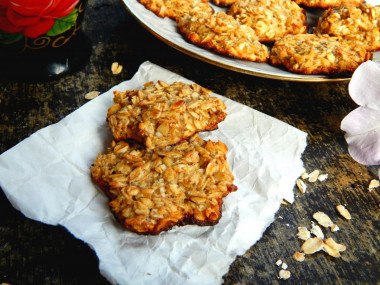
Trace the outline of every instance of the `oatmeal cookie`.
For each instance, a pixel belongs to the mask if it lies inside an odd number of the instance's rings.
[[[218,6],[228,6],[238,1],[239,0],[211,0],[209,1]]]
[[[342,5],[357,5],[363,2],[363,0],[293,0],[299,5],[300,5],[313,8],[321,8],[325,9]]]
[[[358,44],[351,44],[339,42],[337,38],[326,35],[318,36],[314,34],[300,34],[298,35],[288,35],[280,40],[275,42],[270,54],[269,63],[275,66],[283,66],[292,72],[304,74],[324,74],[348,72],[352,72],[363,62],[372,58],[372,53],[367,51],[364,47]]]
[[[247,25],[253,29],[260,42],[272,42],[282,37],[287,34],[298,34],[307,32],[306,19],[306,13],[304,9],[300,7],[292,0],[239,0],[228,9],[226,13],[234,17],[239,23]]]
[[[188,15],[181,17],[178,23],[178,27],[181,33],[191,42],[207,49],[212,50],[225,55],[237,58],[260,62],[266,62],[268,58],[269,54],[268,48],[259,42],[253,30],[246,25],[242,25],[231,16],[223,12],[219,12],[210,16],[204,14]]]
[[[380,6],[373,7],[369,4],[361,4],[357,6],[342,6],[326,10],[319,20],[314,33],[319,34],[326,34],[337,37],[341,40],[347,41],[358,42],[364,44],[367,50],[375,51],[380,50]]]
[[[203,226],[216,224],[220,220],[223,201],[221,199],[238,188],[233,183],[234,177],[230,171],[226,158],[227,147],[222,143],[202,140],[196,134],[187,141],[161,149],[149,150],[137,144],[131,145],[124,141],[114,142],[105,154],[99,154],[91,168],[92,178],[110,199],[109,205],[112,211],[124,227],[139,234],[150,234],[154,235],[170,229],[176,225],[194,224]]]
[[[187,84],[180,82],[176,82],[169,84],[162,81],[146,83],[141,90],[129,90],[125,92],[114,91],[114,105],[109,108],[107,115],[107,120],[114,137],[116,140],[127,139],[134,139],[145,144],[148,149],[152,149],[156,147],[161,148],[178,142],[189,137],[197,132],[216,129],[219,122],[223,121],[227,114],[223,111],[227,109],[225,105],[220,99],[209,95],[213,92],[196,84]]]
[[[163,18],[166,17],[177,20],[183,15],[191,14],[200,12],[210,14],[214,12],[212,8],[208,3],[208,0],[137,0],[142,4],[149,10],[150,10],[158,16]]]

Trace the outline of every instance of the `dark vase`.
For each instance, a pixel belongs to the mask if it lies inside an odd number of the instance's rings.
[[[44,12],[38,11],[44,8],[39,0],[35,0],[36,5],[32,1],[28,1],[29,6],[22,10],[17,10],[17,5],[14,9],[11,5],[0,7],[0,23],[9,23],[8,25],[4,24],[0,29],[0,75],[1,79],[41,80],[53,78],[77,71],[81,68],[88,62],[91,51],[91,43],[87,37],[80,31],[80,24],[83,18],[87,4],[87,0],[58,0],[50,2],[58,2],[57,8],[52,7],[45,8]],[[37,6],[35,12],[39,16],[33,16],[33,5]],[[25,0],[17,0],[11,2],[25,2]],[[46,31],[46,26],[51,27]],[[24,10],[26,15],[28,15],[23,17]],[[27,25],[33,23],[32,27]]]

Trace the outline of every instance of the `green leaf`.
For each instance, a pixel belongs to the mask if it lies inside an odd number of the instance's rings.
[[[51,29],[45,34],[48,36],[56,36],[68,30],[74,26],[78,16],[78,9],[74,9],[71,13],[61,18],[55,20],[55,22]]]
[[[1,31],[0,32],[0,43],[3,44],[12,44],[16,42],[21,40],[23,38],[23,34],[21,33],[8,33]]]

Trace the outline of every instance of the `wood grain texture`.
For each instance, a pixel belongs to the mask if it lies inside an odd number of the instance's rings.
[[[45,82],[33,82],[0,80],[0,154],[38,130],[56,122],[86,103],[85,94],[94,90],[104,92],[118,83],[131,78],[141,63],[147,60],[190,79],[216,92],[290,124],[308,133],[308,145],[303,155],[304,164],[307,171],[318,169],[330,176],[326,181],[308,184],[307,192],[303,195],[295,188],[296,202],[292,205],[283,205],[261,239],[242,256],[237,258],[224,278],[224,284],[379,284],[380,255],[379,218],[380,190],[368,191],[367,186],[370,180],[376,177],[378,169],[357,164],[347,153],[347,146],[339,126],[343,117],[356,107],[348,95],[347,82],[319,83],[288,82],[254,77],[218,68],[187,56],[166,45],[146,31],[128,14],[117,0],[90,0],[85,16],[82,29],[92,42],[92,52],[89,63],[81,70],[65,77]],[[68,233],[65,228],[49,226],[26,218],[12,206],[0,190],[0,282],[16,284],[109,284],[99,273],[97,256],[88,246]],[[303,263],[292,260],[293,252],[300,250],[301,242],[296,236],[298,226],[310,227],[312,214],[317,211],[326,212],[341,229],[337,234],[325,231],[326,235],[347,246],[340,259],[331,258],[322,252],[307,257]],[[279,268],[274,264],[279,258],[286,262],[292,275],[290,279],[283,281],[277,278]],[[345,204],[353,217],[350,221],[343,219],[334,208],[339,204]],[[119,75],[112,75],[110,66],[115,60],[125,67]]]

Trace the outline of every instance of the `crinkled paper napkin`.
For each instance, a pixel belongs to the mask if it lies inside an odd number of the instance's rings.
[[[123,229],[114,218],[108,207],[108,200],[90,179],[90,167],[97,154],[105,151],[112,138],[105,119],[107,110],[113,103],[113,90],[141,89],[144,82],[162,80],[170,83],[174,81],[192,82],[184,78],[149,62],[144,62],[131,80],[122,83],[84,105],[54,125],[41,129],[0,156],[0,186],[13,206],[27,217],[47,224],[64,226],[74,235],[88,244],[98,255],[100,272],[113,284],[219,284],[237,255],[244,254],[262,235],[265,229],[273,222],[275,214],[284,198],[292,203],[294,182],[304,170],[301,155],[306,146],[306,134],[292,126],[219,95],[213,94],[225,102],[228,114],[217,130],[202,133],[202,138],[225,142],[229,149],[227,156],[238,190],[224,198],[222,217],[216,226],[210,227],[187,226],[174,228],[170,231],[156,236],[140,236]]]

